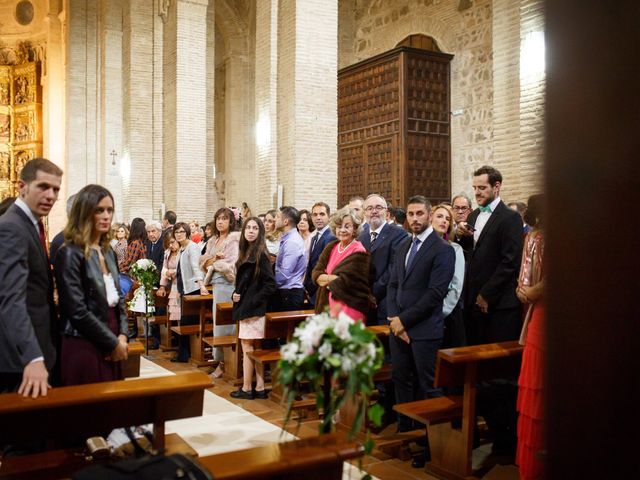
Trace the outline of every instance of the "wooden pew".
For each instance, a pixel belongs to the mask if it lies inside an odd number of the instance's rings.
[[[164,351],[170,351],[175,350],[178,348],[172,344],[172,335],[171,328],[172,324],[169,319],[168,306],[168,299],[169,291],[165,296],[161,297],[157,296],[157,289],[156,292],[154,305],[157,313],[158,308],[165,308],[165,315],[154,314],[154,321],[150,323],[158,325],[160,334],[160,348]]]
[[[107,382],[51,389],[46,397],[35,399],[22,397],[16,393],[0,394],[0,444],[18,444],[47,440],[49,446],[91,437],[105,435],[115,428],[152,423],[154,427],[153,446],[159,450],[188,451],[195,453],[178,435],[165,436],[165,421],[193,417],[202,415],[204,390],[212,385],[208,376],[200,372],[191,372],[186,374],[136,380]],[[31,455],[3,459],[0,468],[0,478],[57,478],[71,476],[74,472],[91,464],[77,449],[53,450]]]
[[[439,350],[436,363],[435,386],[440,387],[449,387],[464,386],[463,396],[448,396],[394,405],[396,411],[426,425],[428,429],[431,453],[431,461],[426,464],[426,471],[441,478],[464,479],[472,475],[472,450],[476,412],[476,391],[478,382],[499,378],[508,378],[516,375],[519,370],[523,348],[517,341],[505,342]],[[462,429],[452,428],[450,420],[462,418]]]
[[[123,373],[125,378],[139,377],[140,373],[140,358],[145,352],[145,346],[141,342],[136,340],[131,340],[128,345],[128,358],[123,364]]]
[[[237,385],[242,379],[242,353],[239,339],[237,335],[238,331],[237,322],[233,320],[232,315],[233,302],[221,302],[216,304],[216,325],[236,325],[236,335],[220,336],[204,336],[202,341],[207,345],[213,348],[218,347],[223,349],[224,359],[224,373],[223,378]]]
[[[332,434],[284,443],[276,443],[249,449],[204,457],[197,460],[213,475],[216,480],[238,480],[243,479],[266,480],[291,480],[303,478],[307,480],[342,480],[343,462],[363,456],[363,447],[353,442],[349,442],[342,436]]]
[[[199,318],[199,324],[181,326],[183,325],[172,326],[170,330],[178,335],[185,335],[189,336],[190,348],[191,356],[190,361],[198,366],[208,365],[209,363],[205,357],[204,346],[202,339],[213,332],[212,317],[212,308],[213,294],[205,295],[186,295],[182,296],[181,301],[182,315],[197,315]]]

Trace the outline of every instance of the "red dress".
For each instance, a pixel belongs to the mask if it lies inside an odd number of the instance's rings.
[[[530,317],[523,333],[526,337],[519,383],[517,406],[519,413],[517,430],[518,440],[516,458],[521,480],[540,479],[544,477],[543,463],[540,456],[544,449],[544,380],[543,376],[545,357],[544,334],[544,307],[541,301],[531,306]],[[525,241],[525,249],[521,271],[520,282],[526,285],[534,285],[542,280],[542,266],[543,244],[542,237],[539,233],[528,235]]]

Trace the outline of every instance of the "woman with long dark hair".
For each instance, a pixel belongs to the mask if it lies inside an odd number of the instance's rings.
[[[240,389],[231,393],[232,398],[249,399],[258,398],[267,399],[264,383],[264,372],[262,364],[255,363],[248,357],[248,353],[260,347],[260,339],[264,339],[265,329],[265,315],[269,299],[276,289],[274,273],[270,263],[265,241],[265,229],[261,221],[256,217],[249,217],[245,222],[239,244],[239,255],[236,265],[237,271],[235,289],[232,295],[233,305],[233,319],[239,322],[239,336],[243,351],[243,384]],[[256,375],[256,386],[254,392],[252,388],[253,373],[255,369]]]
[[[114,208],[113,197],[107,189],[98,185],[88,185],[77,194],[64,233],[65,242],[56,255],[54,268],[58,289],[63,336],[61,350],[61,379],[64,386],[122,379],[121,361],[128,358],[127,338],[128,328],[123,296],[120,290],[116,256],[109,244],[110,231]]]
[[[146,257],[146,243],[148,238],[147,235],[145,221],[141,218],[134,218],[131,224],[124,261],[119,266],[120,273],[128,273],[130,266],[138,260]]]

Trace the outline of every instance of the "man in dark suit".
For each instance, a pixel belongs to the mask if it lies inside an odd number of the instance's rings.
[[[469,344],[483,344],[519,339],[522,321],[521,305],[516,295],[516,290],[523,248],[522,219],[518,213],[508,208],[501,200],[499,195],[503,177],[498,170],[489,166],[484,166],[474,172],[473,187],[479,208],[472,212],[465,223],[461,223],[457,229],[460,234],[473,238],[474,246],[467,264],[467,272],[464,290],[465,320]],[[510,456],[515,451],[517,418],[516,409],[517,384],[515,377],[496,379],[478,388],[477,410],[485,419],[493,437],[492,453]]]
[[[411,238],[403,242],[397,250],[393,270],[390,277],[387,294],[387,304],[391,333],[389,340],[393,368],[392,373],[397,403],[403,403],[420,399],[437,397],[443,394],[434,387],[436,356],[442,341],[444,330],[443,302],[454,273],[455,257],[454,249],[436,233],[430,225],[431,209],[429,201],[424,196],[414,196],[409,201],[407,209],[407,219],[412,233]],[[398,431],[412,430],[413,426],[410,418],[399,416]]]
[[[311,274],[322,252],[328,244],[336,239],[329,226],[330,212],[330,208],[325,202],[318,202],[313,205],[311,215],[315,230],[314,235],[311,241],[306,270],[304,285],[310,303],[313,308],[315,301],[317,289],[317,285],[313,282]]]
[[[474,172],[473,186],[477,203],[479,207],[470,214],[466,223],[462,222],[458,227],[458,234],[473,238],[474,246],[469,258],[467,269],[464,304],[467,315],[468,338],[471,345],[519,339],[522,318],[521,305],[516,295],[516,289],[523,247],[522,220],[519,214],[508,208],[501,200],[499,194],[502,182],[502,177],[499,171],[492,167],[484,166]]]
[[[0,393],[18,390],[21,395],[36,397],[47,394],[50,374],[55,364],[56,356],[54,337],[55,333],[55,307],[53,301],[53,286],[46,246],[43,218],[48,215],[58,197],[63,171],[53,163],[41,157],[28,161],[21,171],[18,182],[19,196],[13,206],[0,219],[0,243],[7,254],[0,255]]]
[[[388,324],[387,315],[387,287],[392,269],[395,253],[401,242],[407,238],[407,231],[395,224],[388,224],[386,220],[387,203],[381,195],[371,194],[364,201],[364,214],[367,222],[364,226],[363,230],[358,239],[370,254],[370,263],[372,271],[372,292],[376,299],[377,307],[369,312],[367,324],[372,325],[384,325]]]
[[[473,240],[472,236],[468,236],[462,235],[457,232],[457,226],[461,224],[466,224],[468,217],[472,211],[472,204],[470,198],[465,194],[459,194],[452,198],[452,207],[456,227],[453,234],[453,241],[459,244],[463,249],[466,261],[469,257],[473,249]]]

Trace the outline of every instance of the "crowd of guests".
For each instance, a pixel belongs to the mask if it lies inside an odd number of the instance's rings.
[[[517,378],[499,379],[498,394],[491,384],[478,393],[478,409],[492,432],[494,453],[514,454],[517,443],[517,458],[523,478],[535,478],[542,472],[536,453],[542,450],[542,413],[543,311],[543,198],[534,195],[527,204],[505,204],[500,197],[503,176],[494,167],[484,166],[474,172],[472,185],[478,209],[466,195],[458,195],[450,202],[433,206],[425,196],[412,196],[404,208],[392,208],[380,194],[353,198],[333,215],[328,204],[319,200],[309,210],[285,206],[254,216],[245,202],[240,209],[220,208],[202,230],[197,221],[181,222],[172,210],[165,213],[162,223],[135,218],[129,225],[113,224],[114,198],[103,186],[88,185],[67,201],[68,223],[47,251],[42,222],[57,198],[63,172],[45,159],[28,161],[19,177],[20,195],[0,219],[0,241],[16,255],[0,257],[0,392],[15,390],[34,397],[46,394],[50,384],[69,385],[122,378],[120,361],[126,359],[128,330],[124,299],[133,282],[128,274],[132,264],[142,258],[151,258],[160,272],[157,296],[168,296],[168,317],[185,325],[196,323],[198,318],[181,314],[180,296],[208,293],[207,285],[212,285],[214,302],[233,302],[233,319],[240,321],[238,334],[243,348],[243,385],[231,396],[245,399],[266,398],[262,365],[253,364],[247,353],[260,347],[265,333],[265,312],[315,308],[316,312],[346,313],[356,322],[389,326],[393,386],[392,403],[442,396],[442,391],[434,386],[436,355],[439,348],[488,343],[520,339],[525,346],[516,415]],[[189,360],[189,342],[182,336],[175,362]],[[398,416],[398,431],[408,431],[417,427],[410,418]],[[214,335],[234,335],[234,326],[216,326],[214,309]],[[58,289],[58,309],[54,304],[50,260]],[[213,353],[220,366],[212,375],[219,376],[224,368],[220,350]],[[427,450],[413,461],[419,467],[429,458]],[[144,334],[158,336],[153,330]]]

